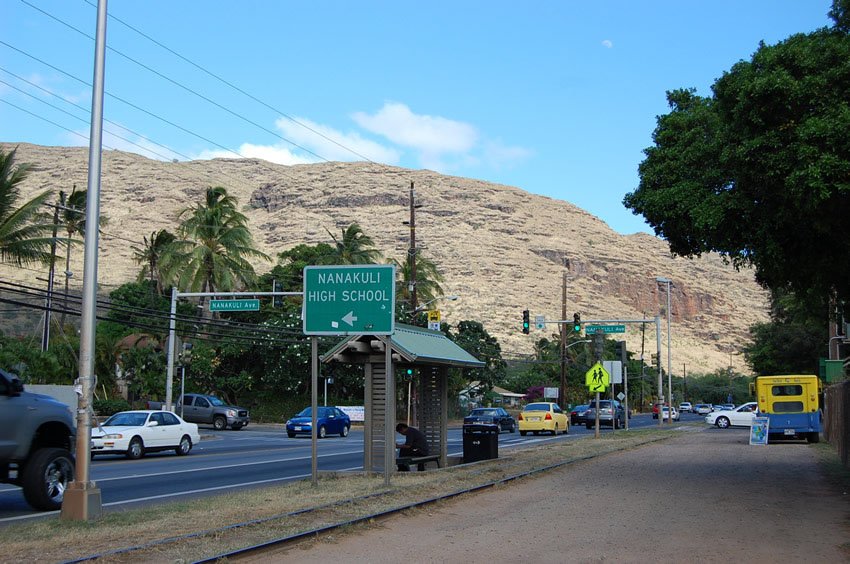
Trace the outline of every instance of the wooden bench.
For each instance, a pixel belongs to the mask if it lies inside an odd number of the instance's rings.
[[[409,467],[416,464],[419,471],[425,470],[425,464],[432,461],[436,462],[438,468],[441,467],[440,455],[428,455],[424,456],[409,456],[399,457],[395,460],[397,465],[405,465]]]

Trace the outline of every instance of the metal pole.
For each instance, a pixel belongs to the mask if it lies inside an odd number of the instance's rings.
[[[327,393],[328,379],[326,376],[324,379],[323,377],[324,383],[324,396],[323,405],[327,407]]]
[[[409,208],[410,247],[409,251],[410,271],[409,289],[410,295],[411,311],[415,313],[417,306],[416,264],[416,249],[415,226],[415,201],[414,183],[412,180],[410,184]]]
[[[180,417],[183,418],[184,414],[184,405],[183,400],[185,393],[185,364],[181,364],[181,392],[180,396],[181,400],[180,403]]]
[[[79,378],[82,393],[78,400],[76,444],[76,477],[65,491],[61,515],[62,519],[87,520],[99,518],[102,513],[101,494],[94,482],[89,481],[91,422],[90,418],[94,381],[94,362],[96,319],[97,267],[99,235],[101,163],[105,54],[107,14],[107,0],[98,0],[95,51],[95,60],[93,77],[86,221],[90,228],[84,243],[84,267],[81,315]]]
[[[626,341],[621,341],[621,357],[623,376],[625,403],[624,407],[625,411],[625,430],[629,430],[629,404],[628,381],[628,372],[627,367],[628,355]]]
[[[317,487],[318,483],[317,444],[318,431],[317,426],[318,419],[317,415],[318,407],[318,375],[319,371],[318,364],[318,339],[316,335],[311,337],[312,366],[311,389],[311,480],[312,486]]]
[[[658,384],[658,398],[661,403],[658,407],[658,424],[660,428],[663,423],[663,407],[664,403],[663,386],[662,364],[660,360],[661,338],[661,326],[660,315],[656,315],[655,319],[657,343],[658,367],[658,372],[657,376]]]
[[[601,363],[604,343],[603,333],[601,329],[597,329],[594,337],[596,342],[594,344],[596,361]],[[600,438],[600,393],[597,391],[595,395],[595,438]]]
[[[166,394],[165,409],[171,412],[172,408],[172,394],[174,370],[174,362],[176,338],[176,311],[178,290],[173,285],[172,292],[170,310],[169,332],[167,356]]]
[[[672,417],[673,402],[672,381],[671,347],[671,282],[669,279],[666,283],[667,291],[667,364],[668,382],[669,412],[670,416],[667,422],[672,425],[673,422]]]
[[[388,335],[385,346],[385,373],[386,381],[385,388],[386,392],[385,433],[385,448],[384,481],[384,486],[390,486],[390,480],[395,458],[395,383],[392,362],[392,355],[391,336]]]

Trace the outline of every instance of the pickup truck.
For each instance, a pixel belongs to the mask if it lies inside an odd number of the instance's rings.
[[[74,478],[75,462],[72,452],[74,446],[75,428],[69,407],[45,395],[26,392],[21,381],[13,374],[0,370],[0,483],[10,483],[21,487],[26,501],[36,510],[56,510],[61,508],[65,489]]]
[[[224,430],[227,426],[234,430],[238,430],[248,425],[250,421],[248,410],[240,407],[228,405],[216,396],[192,393],[183,395],[175,406],[174,411],[186,421],[198,424],[212,424],[216,430]],[[148,402],[148,408],[153,409],[160,409],[164,408],[163,404],[158,402]]]

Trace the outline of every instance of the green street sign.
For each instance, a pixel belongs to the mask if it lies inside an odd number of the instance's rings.
[[[600,329],[604,334],[621,333],[625,333],[625,325],[585,325],[585,334],[590,335],[594,334]]]
[[[395,265],[335,265],[331,266],[306,266],[303,272],[304,279],[302,317],[303,332],[307,335],[355,335],[364,334],[391,335],[394,331],[395,295]]]
[[[232,311],[258,311],[260,307],[259,299],[220,299],[216,300],[214,299],[209,301],[209,309],[211,312]]]

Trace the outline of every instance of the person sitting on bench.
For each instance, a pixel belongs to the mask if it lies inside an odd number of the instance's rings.
[[[400,451],[399,457],[413,457],[426,456],[429,454],[428,447],[425,435],[419,430],[404,423],[399,423],[396,427],[396,432],[406,437],[405,442],[396,444]],[[398,463],[398,471],[411,471],[408,464]],[[425,462],[420,462],[416,468],[420,471],[425,471]]]

